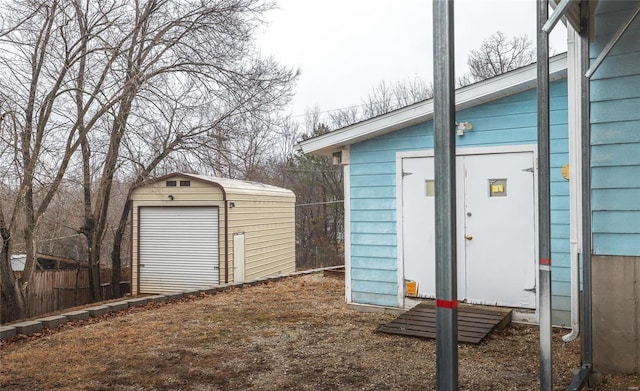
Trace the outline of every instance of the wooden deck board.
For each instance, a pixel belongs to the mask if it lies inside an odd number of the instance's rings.
[[[491,310],[469,306],[458,307],[458,342],[478,344],[491,332],[505,327],[511,322],[511,310],[504,309],[496,310]],[[433,339],[436,337],[436,309],[432,302],[422,302],[392,321],[379,327],[378,330],[380,332]]]

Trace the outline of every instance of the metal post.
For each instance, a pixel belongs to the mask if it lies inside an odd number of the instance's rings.
[[[582,155],[581,170],[581,177],[582,197],[581,201],[582,235],[582,251],[583,257],[582,280],[583,284],[582,317],[581,355],[582,365],[569,386],[568,391],[579,391],[587,381],[593,370],[592,307],[592,269],[591,260],[592,246],[591,183],[590,148],[590,79],[587,73],[590,65],[589,52],[589,1],[582,1],[580,5],[580,49],[581,55],[579,67],[581,90],[580,108],[581,112],[581,132],[580,147]]]
[[[537,12],[537,80],[538,112],[538,148],[539,170],[538,177],[539,259],[539,304],[540,360],[540,389],[544,391],[551,391],[553,387],[552,366],[552,337],[551,308],[551,257],[550,244],[551,240],[550,229],[550,134],[549,111],[549,36],[542,28],[548,18],[548,0],[539,0]]]
[[[455,117],[454,53],[453,0],[434,0],[433,12],[434,24],[434,101],[435,175],[436,188],[435,196],[436,242],[436,290],[437,390],[458,390],[457,305],[456,206],[455,171],[455,135],[454,131]]]
[[[582,87],[581,106],[582,135],[581,139],[582,161],[582,171],[581,175],[582,189],[582,242],[583,264],[583,304],[582,313],[583,317],[582,334],[582,363],[591,366],[593,362],[592,329],[592,296],[591,255],[592,251],[591,234],[592,227],[591,208],[591,178],[590,155],[590,81],[585,72],[589,67],[589,1],[583,1],[580,8],[581,24],[580,40],[581,50],[580,70]]]

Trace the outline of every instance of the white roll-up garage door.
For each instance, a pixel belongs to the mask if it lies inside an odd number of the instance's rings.
[[[162,293],[204,288],[219,284],[218,219],[218,207],[141,207],[139,218],[139,263],[140,293]]]

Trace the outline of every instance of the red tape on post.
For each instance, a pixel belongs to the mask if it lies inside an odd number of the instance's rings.
[[[436,305],[437,307],[442,308],[453,309],[458,307],[458,302],[455,300],[453,301],[438,299],[436,301]]]
[[[550,266],[551,264],[551,260],[549,259],[543,259],[541,258],[539,262],[541,266],[542,265],[546,265]]]

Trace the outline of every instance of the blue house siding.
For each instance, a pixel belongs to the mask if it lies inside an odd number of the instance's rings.
[[[591,97],[591,137],[593,253],[600,255],[640,256],[640,131],[640,48],[640,19],[636,18],[592,77],[590,85]],[[609,10],[606,4],[598,9],[595,28],[596,36],[591,45],[592,56],[597,56],[636,5],[634,2],[616,2]]]
[[[396,194],[396,152],[433,149],[433,127],[432,120],[388,134],[352,145],[350,153],[351,231],[352,254],[351,263],[351,300],[356,303],[390,306],[397,306],[398,282]],[[569,258],[569,184],[561,175],[562,166],[568,163],[567,116],[567,82],[563,80],[551,84],[551,159],[552,181],[551,186],[553,279],[555,322],[568,324],[570,287]],[[458,148],[526,144],[535,144],[537,139],[536,93],[530,90],[492,102],[457,112],[457,120],[473,122],[473,130],[456,139]]]

